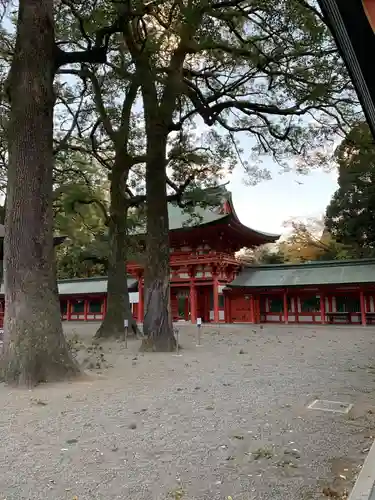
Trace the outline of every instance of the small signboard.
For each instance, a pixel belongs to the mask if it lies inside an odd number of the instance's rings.
[[[129,324],[129,323],[128,319],[125,319],[124,322],[124,327],[127,328],[128,328]]]
[[[200,327],[201,327],[202,323],[202,318],[198,317],[200,318],[197,318],[197,326]]]

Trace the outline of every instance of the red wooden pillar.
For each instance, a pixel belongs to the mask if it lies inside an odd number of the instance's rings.
[[[219,321],[219,290],[218,292],[219,287],[218,280],[217,276],[214,276],[213,281],[213,304],[214,320],[213,318],[214,323],[218,323]]]
[[[87,314],[88,316],[88,309],[89,299],[86,299],[85,297],[84,302],[84,321],[87,321],[88,319]]]
[[[104,319],[106,315],[107,309],[107,299],[106,295],[103,299],[102,308],[102,318]]]
[[[361,316],[361,320],[362,326],[366,326],[366,312],[365,301],[364,292],[361,288],[360,293],[360,302]]]
[[[194,279],[192,279],[190,283],[190,319],[192,324],[195,324],[197,320],[197,297]]]
[[[254,296],[252,295],[250,295],[250,302],[249,300],[250,306],[250,321],[251,323],[255,323],[255,318],[254,301]]]
[[[334,312],[333,309],[333,304],[332,295],[328,296],[328,306],[329,312]]]
[[[228,306],[229,304],[228,299],[228,295],[226,294],[224,294],[224,321],[225,323],[229,323],[229,310]]]
[[[288,304],[287,295],[287,291],[284,291],[283,296],[283,303],[284,319],[284,323],[287,324],[288,324]]]
[[[254,322],[255,324],[259,324],[260,322],[260,299],[259,295],[258,295],[254,297]]]
[[[138,291],[139,295],[138,308],[138,322],[142,322],[143,324],[144,314],[144,291],[143,280],[141,276],[138,279]]]
[[[67,320],[70,321],[71,319],[71,302],[68,298],[67,300]]]
[[[325,295],[324,293],[320,293],[320,308],[321,324],[325,324],[326,323],[326,319],[325,300]]]

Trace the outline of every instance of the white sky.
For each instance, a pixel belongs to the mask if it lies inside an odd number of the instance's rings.
[[[254,187],[246,186],[243,181],[244,175],[241,168],[237,167],[230,178],[230,183],[227,187],[232,193],[235,210],[242,223],[255,229],[271,233],[282,233],[286,231],[283,223],[292,218],[318,217],[323,214],[334,192],[337,188],[336,175],[334,171],[327,173],[316,169],[307,175],[297,175],[291,172],[285,173],[280,173],[280,167],[269,160],[262,163],[272,172],[272,181],[263,181]]]

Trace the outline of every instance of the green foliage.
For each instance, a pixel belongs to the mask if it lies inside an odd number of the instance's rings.
[[[55,231],[67,237],[66,242],[56,249],[57,263],[57,271],[59,279],[78,277],[87,277],[106,274],[107,268],[108,243],[106,239],[107,229],[107,199],[108,195],[105,183],[100,184],[101,174],[100,169],[93,164],[85,163],[84,158],[75,153],[69,165],[67,154],[64,154],[56,160],[54,183],[54,211]]]
[[[338,167],[338,181],[339,187],[326,210],[326,225],[333,237],[344,244],[352,246],[357,257],[370,257],[375,256],[375,219],[373,215],[375,211],[375,143],[366,123],[360,123],[351,130],[336,150],[335,157]]]

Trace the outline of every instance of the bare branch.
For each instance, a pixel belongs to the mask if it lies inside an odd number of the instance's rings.
[[[95,103],[102,123],[109,137],[116,143],[116,134],[114,130],[110,119],[107,113],[102,96],[101,90],[101,86],[95,73],[86,66],[82,65],[80,70],[73,69],[63,70],[65,69],[59,70],[58,74],[68,75],[72,75],[76,76],[80,78],[84,81],[90,80],[93,90]]]
[[[63,102],[72,118],[72,122],[70,127],[61,141],[59,141],[58,146],[54,148],[53,153],[55,157],[59,152],[65,148],[71,138],[74,131],[78,125],[78,121],[82,107],[87,88],[85,83],[83,89],[80,95],[80,100],[77,107],[76,111],[74,113],[73,111],[68,103],[63,96],[59,96],[60,100]]]

